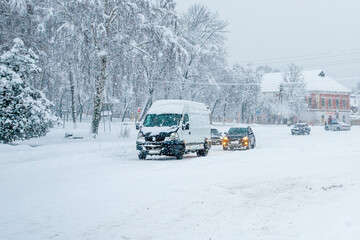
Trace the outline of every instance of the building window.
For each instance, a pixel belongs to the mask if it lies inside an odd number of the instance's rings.
[[[312,99],[310,98],[308,98],[308,107],[311,108],[312,106]]]
[[[329,98],[328,101],[328,108],[331,108],[332,106],[332,99]]]
[[[321,98],[321,104],[322,108],[325,108],[325,99],[323,98]]]
[[[343,109],[346,109],[346,99],[343,99],[342,101]]]
[[[336,99],[336,108],[338,109],[340,106],[340,100],[338,99]]]

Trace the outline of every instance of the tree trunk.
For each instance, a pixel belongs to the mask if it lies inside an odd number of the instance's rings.
[[[123,112],[121,120],[121,122],[124,122],[127,110],[128,110],[128,105],[129,107],[130,100],[127,100],[125,97],[124,101],[123,106],[124,104]]]
[[[147,76],[149,80],[149,86],[148,90],[149,94],[148,99],[145,105],[140,118],[139,121],[142,121],[144,119],[145,115],[151,106],[152,105],[154,89],[155,81],[152,77],[149,70],[147,68],[146,73],[147,71]]]
[[[213,117],[214,111],[220,99],[219,97],[215,102],[212,108],[210,115],[210,124],[214,123],[213,122]]]
[[[106,78],[107,57],[104,55],[105,56],[101,56],[101,71],[99,77],[97,78],[96,85],[96,89],[94,101],[94,108],[92,122],[92,133],[94,134],[98,134],[98,132],[99,124],[101,120],[101,111],[103,102],[104,94],[104,89]]]
[[[60,118],[61,120],[63,117],[63,108],[62,110],[63,106],[63,99],[66,92],[66,87],[65,89],[61,95],[59,103],[58,110]]]
[[[185,85],[188,78],[189,71],[187,70],[184,75],[184,78],[182,79],[181,86],[181,92],[179,98],[181,101],[183,98],[184,95],[185,97]]]
[[[223,125],[225,125],[226,119],[226,101],[225,101],[223,109]]]
[[[76,112],[75,95],[75,86],[73,77],[72,72],[71,66],[70,64],[69,73],[70,88],[71,98],[71,108],[73,124],[73,128],[76,129]]]
[[[168,87],[167,78],[165,78],[164,85],[164,99],[167,100],[169,95],[168,92],[169,94],[168,90],[169,88]]]
[[[78,95],[78,99],[80,107],[78,114],[79,118],[79,121],[82,122],[83,109],[84,105],[81,101],[81,99],[80,95]]]
[[[144,108],[140,118],[139,121],[142,121],[145,116],[145,115],[151,106],[152,104],[152,95],[150,95]]]
[[[153,83],[150,87],[149,92],[149,97],[145,106],[142,113],[140,118],[139,121],[142,121],[145,116],[145,115],[151,106],[152,104],[153,98],[154,88]]]

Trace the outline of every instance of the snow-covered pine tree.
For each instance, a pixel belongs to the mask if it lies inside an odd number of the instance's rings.
[[[4,53],[0,56],[0,142],[8,143],[17,140],[23,140],[31,138],[44,136],[48,131],[49,127],[52,127],[56,120],[51,113],[51,103],[46,98],[43,93],[30,87],[27,82],[32,72],[38,72],[41,70],[35,65],[36,56],[32,51],[26,49],[22,40],[18,38],[14,40],[14,45],[11,50]]]

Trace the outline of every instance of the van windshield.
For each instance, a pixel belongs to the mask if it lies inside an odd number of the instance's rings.
[[[178,126],[181,120],[182,116],[182,114],[148,114],[145,119],[143,125],[145,127],[161,127],[166,126],[164,127]]]

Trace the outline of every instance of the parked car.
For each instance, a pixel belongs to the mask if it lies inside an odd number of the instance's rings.
[[[211,140],[212,144],[215,144],[213,145],[217,144],[220,145],[218,144],[222,144],[222,137],[223,139],[222,135],[217,129],[213,128],[211,130]]]
[[[256,140],[255,135],[252,130],[249,126],[244,126],[246,127],[236,127],[230,128],[228,132],[225,135],[223,139],[223,150],[226,150],[231,149],[229,150],[238,149],[252,149],[256,147]]]
[[[206,156],[211,146],[210,122],[209,117],[209,112],[205,104],[196,102],[180,100],[160,100],[154,102],[150,108],[141,126],[136,126],[139,131],[136,144],[136,147],[139,159],[144,159],[149,155],[161,155],[174,156],[178,159],[182,159],[184,154],[192,152],[196,152],[198,156]]]
[[[330,124],[325,126],[325,130],[327,131],[329,130],[336,131],[349,130],[351,129],[350,125],[343,122],[333,122]]]
[[[306,123],[298,123],[294,125],[291,130],[291,134],[293,135],[297,134],[295,135],[302,135],[307,134],[309,135],[311,130],[310,126]]]

